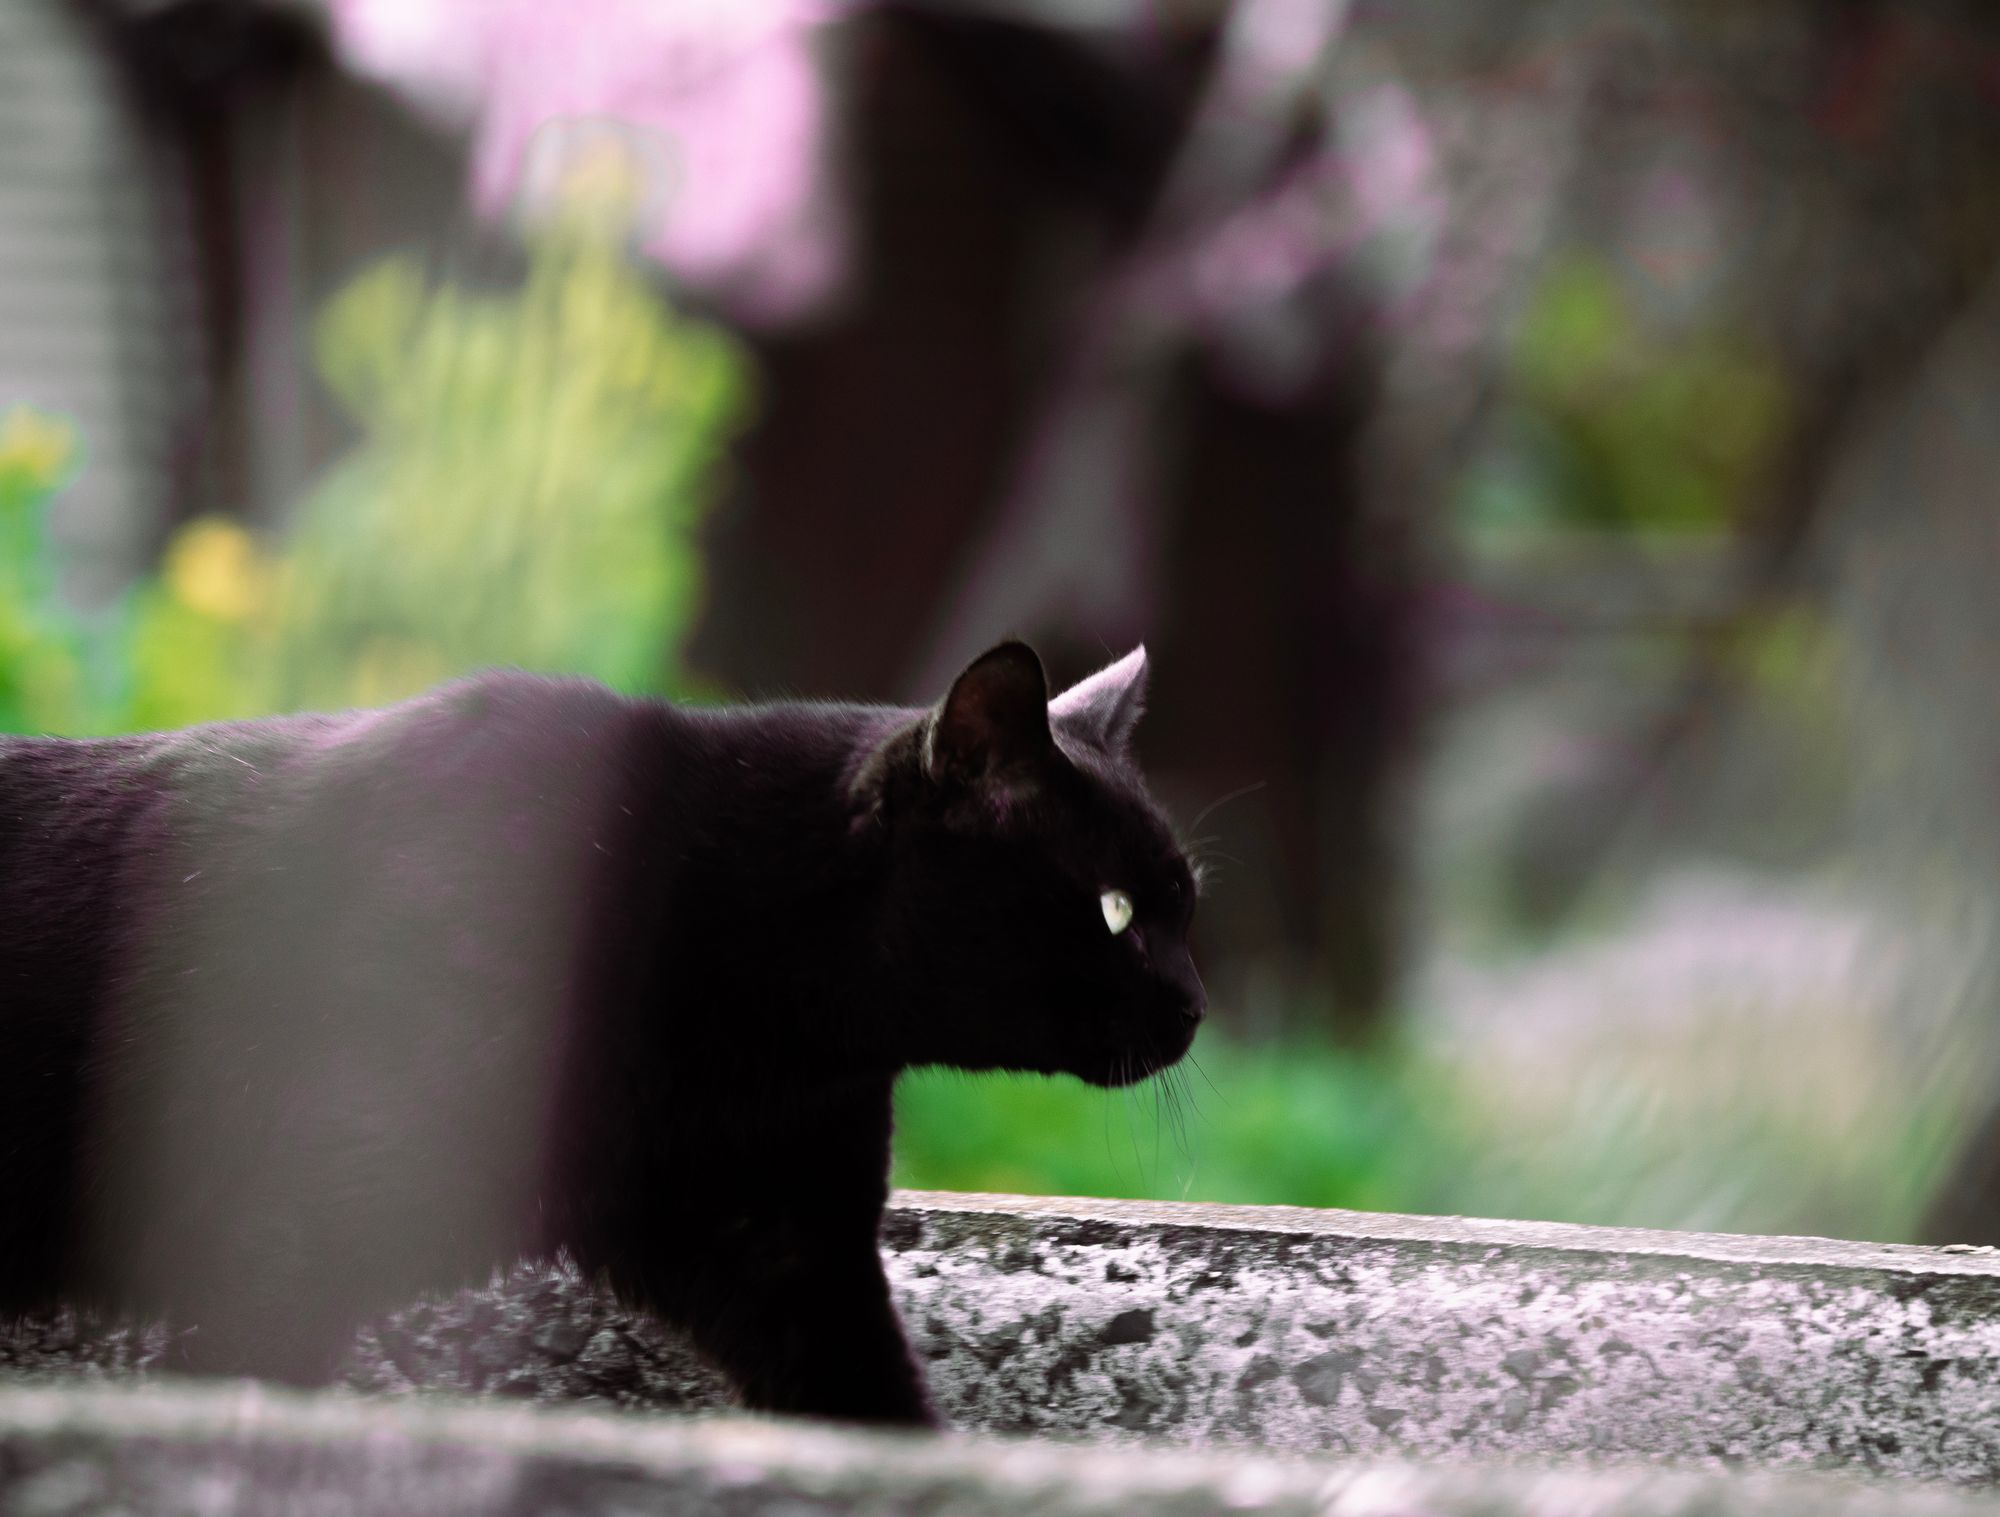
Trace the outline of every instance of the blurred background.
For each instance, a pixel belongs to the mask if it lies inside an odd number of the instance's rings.
[[[1196,930],[1215,1015],[1181,1081],[1113,1095],[1067,1083],[920,1073],[900,1089],[898,1181],[909,1185],[1269,1202],[1879,1238],[2000,1242],[2000,26],[1982,0],[1527,0],[1515,5],[1252,0],[0,0],[0,729],[82,734],[394,699],[483,663],[575,672],[689,700],[812,694],[928,703],[965,659],[1006,633],[1029,636],[1063,684],[1145,640],[1156,681],[1141,756],[1213,874]]]

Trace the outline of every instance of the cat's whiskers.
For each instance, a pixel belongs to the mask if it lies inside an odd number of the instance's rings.
[[[1227,1098],[1208,1075],[1195,1056],[1191,1052],[1186,1055],[1186,1062],[1193,1067],[1214,1094],[1227,1105]]]
[[[1258,780],[1225,794],[1202,809],[1188,826],[1190,832],[1200,827],[1203,821],[1216,810],[1229,802],[1253,793],[1267,786],[1268,780]]]
[[[1216,850],[1213,845],[1222,839],[1223,834],[1199,834],[1198,830],[1206,819],[1223,805],[1265,788],[1269,781],[1259,780],[1226,793],[1201,809],[1187,828],[1188,836],[1183,844],[1194,878],[1196,897],[1205,893],[1208,885],[1222,882],[1221,873],[1212,866],[1211,859],[1220,859],[1241,866],[1241,861]]]
[[[1243,861],[1235,856],[1221,851],[1212,846],[1216,839],[1203,839],[1190,844],[1187,850],[1190,858],[1205,863],[1210,860],[1217,859],[1241,866]]]
[[[1132,1054],[1128,1050],[1119,1056],[1121,1088],[1123,1096],[1128,1139],[1134,1156],[1136,1176],[1142,1184],[1151,1185],[1148,1170],[1139,1142],[1133,1114],[1133,1106],[1137,1084],[1137,1071]],[[1157,1140],[1154,1154],[1157,1161]]]
[[[1176,1148],[1184,1147],[1178,1140],[1176,1114],[1174,1110],[1172,1092],[1164,1070],[1153,1076],[1155,1113],[1155,1146],[1156,1160],[1159,1150],[1163,1108],[1165,1125],[1168,1132],[1176,1135]]]
[[[1169,1072],[1170,1088],[1179,1142],[1183,1156],[1191,1165],[1194,1161],[1193,1137],[1189,1120],[1190,1111],[1199,1119],[1199,1109],[1187,1084],[1185,1072],[1178,1067]]]
[[[1194,879],[1197,898],[1206,894],[1209,886],[1222,882],[1225,873],[1217,866],[1217,860],[1241,867],[1246,867],[1240,859],[1216,849],[1213,845],[1217,840],[1214,836],[1190,839],[1184,847]]]
[[[1114,1099],[1114,1093],[1109,1087],[1103,1091],[1103,1099],[1101,1107],[1103,1118],[1103,1136],[1107,1160],[1112,1164],[1115,1174],[1117,1161],[1110,1130],[1110,1114]]]

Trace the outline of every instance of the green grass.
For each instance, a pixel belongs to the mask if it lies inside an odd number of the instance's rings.
[[[1445,1181],[1463,1159],[1461,1139],[1439,1115],[1440,1094],[1418,1060],[1396,1055],[1358,1056],[1327,1048],[1244,1047],[1205,1034],[1192,1064],[1175,1071],[1172,1094],[1157,1080],[1128,1091],[1104,1091],[1075,1080],[921,1071],[905,1077],[897,1091],[896,1183],[911,1187],[1407,1210],[1445,1192]]]
[[[1406,1041],[1371,1055],[1306,1042],[1249,1046],[1208,1031],[1168,1092],[1157,1082],[1111,1093],[1072,1080],[928,1071],[907,1075],[898,1087],[895,1183],[914,1188],[1272,1204],[1759,1233],[1804,1233],[1892,1241],[1909,1239],[1954,1147],[1964,1104],[1946,1082],[1921,1086],[1880,1051],[1875,1030],[1829,1015],[1769,1033],[1764,1047],[1743,1030],[1698,1023],[1670,1043],[1628,1029],[1607,1048],[1551,1049],[1529,1062],[1511,1064],[1477,1042]]]

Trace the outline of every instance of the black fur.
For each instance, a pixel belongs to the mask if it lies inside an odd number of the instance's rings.
[[[1071,1073],[1107,1085],[1139,1078],[1181,1057],[1204,1007],[1185,941],[1195,882],[1125,750],[1145,677],[1141,653],[1050,703],[1034,653],[1007,643],[968,667],[936,710],[794,703],[709,711],[627,700],[589,683],[489,673],[380,711],[274,719],[99,741],[0,738],[0,1314],[73,1300],[190,1323],[188,1368],[323,1380],[357,1322],[422,1290],[482,1279],[495,1264],[565,1248],[632,1302],[684,1325],[756,1407],[904,1423],[932,1418],[889,1299],[875,1240],[886,1191],[892,1081],[913,1063]],[[1107,886],[1131,893],[1134,927],[1112,935],[1098,904]]]

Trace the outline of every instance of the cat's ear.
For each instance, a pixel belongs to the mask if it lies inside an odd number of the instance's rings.
[[[1148,661],[1143,643],[1120,659],[1056,696],[1049,704],[1049,717],[1109,753],[1120,754],[1127,750],[1133,730],[1143,710],[1148,682]]]
[[[925,746],[926,769],[933,778],[957,777],[970,780],[1026,771],[1053,749],[1046,680],[1040,658],[1024,643],[1009,640],[976,658],[958,677],[930,719]]]

